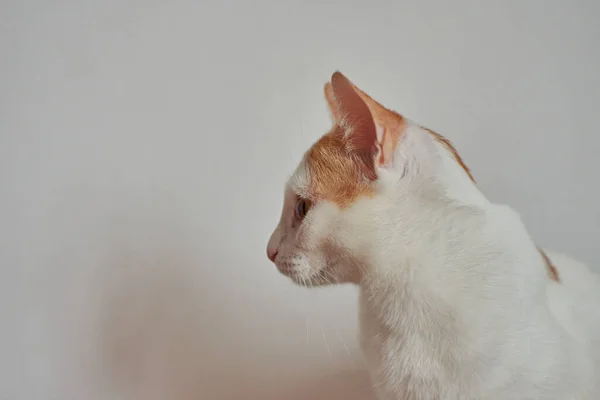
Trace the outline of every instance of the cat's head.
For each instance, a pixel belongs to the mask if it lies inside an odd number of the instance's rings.
[[[335,283],[351,282],[358,283],[363,277],[365,265],[377,255],[378,245],[385,246],[388,239],[394,236],[399,244],[418,239],[432,215],[427,215],[434,208],[446,204],[448,199],[465,197],[465,201],[476,199],[477,193],[470,173],[450,143],[443,137],[413,123],[378,103],[351,83],[343,74],[336,72],[325,86],[325,94],[334,123],[333,128],[319,139],[306,153],[285,188],[284,202],[280,221],[268,243],[267,254],[281,272],[299,284],[312,286]]]

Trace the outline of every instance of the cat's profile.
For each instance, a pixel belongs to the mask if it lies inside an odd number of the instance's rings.
[[[287,184],[281,219],[268,244],[267,254],[281,272],[299,284],[310,286],[352,282],[360,287],[360,342],[379,400],[516,400],[520,399],[600,400],[600,279],[582,264],[557,253],[539,250],[514,210],[491,202],[478,190],[471,174],[449,141],[382,106],[355,86],[338,71],[325,86],[325,94],[334,122],[333,128],[319,139],[307,152]]]

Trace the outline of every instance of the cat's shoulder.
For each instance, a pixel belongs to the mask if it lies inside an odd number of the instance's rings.
[[[542,249],[556,269],[558,277],[557,282],[548,280],[547,295],[548,307],[566,331],[590,348],[596,364],[597,373],[600,374],[600,321],[600,275],[596,271],[595,266],[589,266],[578,260],[565,254],[549,249]]]

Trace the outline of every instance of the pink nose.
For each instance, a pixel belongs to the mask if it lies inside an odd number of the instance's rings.
[[[271,262],[275,262],[275,259],[278,253],[278,251],[277,249],[269,248],[267,250],[267,255],[269,259]]]

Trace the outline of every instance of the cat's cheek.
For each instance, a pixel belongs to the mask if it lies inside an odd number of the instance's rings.
[[[317,250],[322,239],[318,231],[315,230],[314,219],[306,219],[303,223],[296,231],[294,235],[294,242],[293,244],[296,250],[296,251],[307,254],[307,255]]]
[[[340,207],[330,201],[323,201],[314,207],[313,213],[307,221],[313,237],[317,237],[321,238],[330,236],[333,230],[336,225],[341,213]]]

